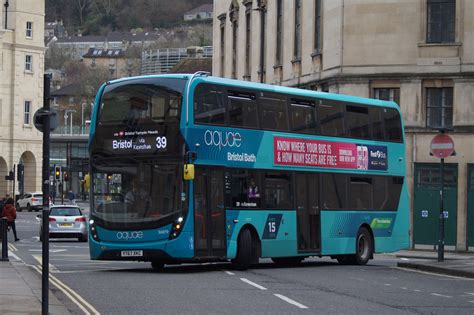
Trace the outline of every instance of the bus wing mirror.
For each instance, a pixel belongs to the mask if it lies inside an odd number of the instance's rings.
[[[194,164],[185,164],[184,167],[184,180],[193,180],[195,175],[194,168]]]

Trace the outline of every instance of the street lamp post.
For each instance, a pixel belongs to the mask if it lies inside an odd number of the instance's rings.
[[[77,111],[75,110],[66,110],[64,115],[65,121],[65,126],[67,129],[67,120],[69,116],[68,114],[70,114],[70,132],[71,136],[73,133],[72,129],[73,121],[73,113]]]
[[[81,135],[84,134],[84,107],[86,104],[87,103],[82,103],[81,106]]]

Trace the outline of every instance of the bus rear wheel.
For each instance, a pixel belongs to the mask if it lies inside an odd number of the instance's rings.
[[[357,235],[356,244],[356,253],[353,257],[354,264],[361,265],[365,265],[372,258],[373,254],[373,240],[371,235],[369,231],[366,227],[361,227]]]
[[[246,270],[251,264],[253,260],[252,253],[253,255],[252,246],[252,236],[250,231],[247,227],[246,229],[242,230],[238,238],[237,253],[236,258],[232,262],[234,268],[238,270]]]

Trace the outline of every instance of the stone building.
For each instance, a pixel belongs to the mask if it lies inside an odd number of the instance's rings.
[[[44,49],[44,0],[25,0],[21,1],[11,0],[1,4],[0,51],[2,57],[0,61],[0,189],[0,196],[13,193],[13,181],[5,181],[4,177],[9,171],[13,171],[14,165],[24,164],[24,191],[32,191],[41,190],[42,148],[42,134],[36,130],[33,124],[33,116],[36,110],[43,106]],[[18,192],[18,182],[14,182],[16,193]]]
[[[417,0],[410,1],[388,0],[214,0],[213,30],[214,48],[213,75],[367,97],[393,100],[400,105],[405,121],[407,174],[411,208],[411,236],[414,247],[433,246],[438,238],[439,197],[440,183],[439,159],[430,155],[430,142],[439,129],[447,129],[455,144],[456,155],[446,158],[445,185],[446,245],[461,251],[474,247],[474,32],[474,1],[462,0]]]

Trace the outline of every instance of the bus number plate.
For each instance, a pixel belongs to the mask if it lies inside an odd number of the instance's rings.
[[[143,251],[141,250],[127,250],[125,251],[121,251],[121,257],[142,257],[143,255]]]

